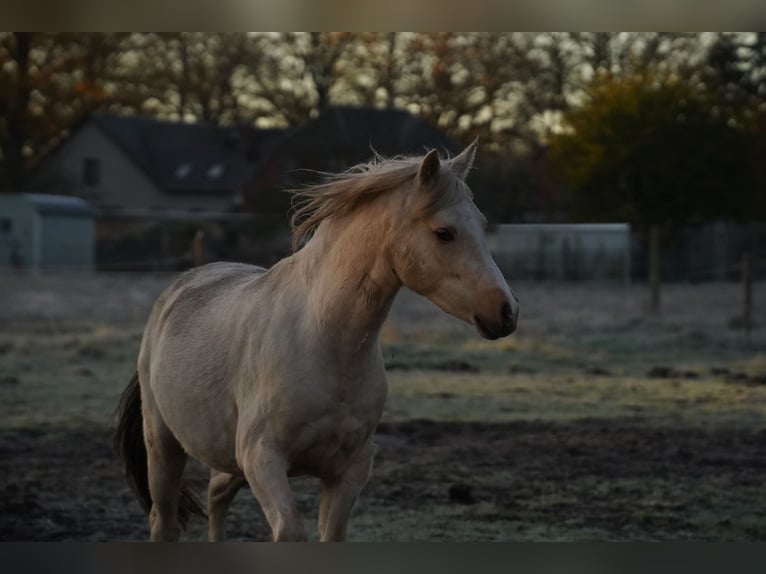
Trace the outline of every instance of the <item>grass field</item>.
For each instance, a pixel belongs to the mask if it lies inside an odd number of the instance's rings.
[[[739,324],[740,292],[737,284],[669,285],[664,287],[662,314],[647,314],[648,295],[644,286],[514,283],[522,304],[518,329],[512,337],[490,343],[413,293],[401,292],[382,334],[391,392],[378,435],[379,453],[373,475],[354,512],[349,537],[354,540],[765,540],[766,532],[766,283],[754,285],[756,324],[748,339]],[[0,540],[145,540],[147,525],[110,452],[110,418],[120,393],[133,372],[143,323],[155,298],[173,278],[161,275],[62,275],[0,279]],[[267,524],[249,493],[242,491],[233,505],[228,532],[233,539],[268,539]],[[318,481],[303,478],[294,480],[299,506],[312,533],[318,505]],[[185,539],[204,540],[204,523],[192,522]],[[202,491],[205,475],[199,465],[190,465],[189,475]]]

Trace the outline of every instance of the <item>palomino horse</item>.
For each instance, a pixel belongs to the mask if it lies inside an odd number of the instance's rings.
[[[516,327],[518,302],[489,253],[484,236],[486,223],[464,181],[476,152],[476,141],[454,158],[442,161],[434,149],[421,158],[377,159],[300,193],[305,201],[293,216],[295,251],[268,270],[244,264],[214,263],[185,273],[157,299],[145,328],[135,375],[122,397],[115,443],[130,481],[148,512],[152,540],[177,540],[189,511],[205,514],[181,483],[187,453],[211,467],[208,508],[210,541],[224,539],[226,510],[239,489],[247,483],[263,510],[276,541],[307,539],[287,477],[306,473],[321,478],[322,490],[318,526],[321,541],[344,540],[351,508],[368,479],[375,449],[373,435],[387,396],[386,370],[377,337],[396,295],[403,285],[431,300],[443,310],[475,326],[480,335],[490,340],[510,334]]]

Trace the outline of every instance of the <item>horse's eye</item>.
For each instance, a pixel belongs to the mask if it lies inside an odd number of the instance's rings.
[[[452,241],[455,237],[454,233],[450,229],[442,228],[437,228],[434,232],[440,242],[445,243]]]

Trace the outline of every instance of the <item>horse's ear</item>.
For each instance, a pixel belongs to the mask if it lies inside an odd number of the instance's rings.
[[[420,164],[418,171],[418,182],[421,187],[431,186],[438,178],[440,167],[440,161],[437,149],[433,149],[426,154]]]
[[[457,156],[450,160],[450,166],[453,171],[461,180],[465,180],[469,172],[473,165],[478,145],[478,137]]]

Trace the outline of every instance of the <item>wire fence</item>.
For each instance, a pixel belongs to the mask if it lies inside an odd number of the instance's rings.
[[[97,261],[92,264],[85,264],[75,265],[71,264],[47,266],[40,271],[75,271],[177,271],[195,266],[193,256],[190,252],[178,255],[162,257],[137,258],[128,260],[106,261]],[[727,271],[727,280],[737,280],[731,275],[741,273],[743,268],[742,260],[724,265],[701,265],[690,267],[686,266],[681,270],[675,271],[667,266],[663,266],[660,278],[664,281],[692,281],[700,277],[711,277],[723,271]],[[766,258],[753,259],[750,264],[754,275],[759,279],[766,276]],[[552,279],[540,274],[534,279],[547,280]],[[640,284],[646,277],[638,277]],[[14,271],[9,266],[5,271]],[[564,281],[574,280],[568,278]]]
[[[176,269],[180,267],[193,267],[192,255],[185,255],[164,257],[160,258],[143,259],[124,261],[101,262],[96,265],[96,270],[101,271],[119,271],[124,270],[128,271],[137,270],[161,270]]]
[[[738,280],[738,278],[731,277],[731,272],[739,274],[743,271],[743,261],[741,258],[739,261],[722,265],[718,264],[714,265],[709,264],[690,267],[686,267],[682,270],[677,272],[668,271],[667,267],[663,267],[661,271],[661,279],[664,281],[688,281],[701,280],[696,278],[712,277],[724,271],[728,280]],[[751,270],[756,277],[766,276],[766,258],[762,258],[750,261]]]
[[[541,241],[515,245],[515,251],[508,251],[501,245],[492,250],[496,260],[507,277],[512,280],[527,280],[575,282],[592,280],[642,284],[649,280],[648,253],[641,237],[628,231],[628,240],[622,239],[623,247],[618,249],[608,243],[581,247],[578,252],[564,242],[563,247]],[[41,266],[40,271],[177,272],[196,266],[205,261],[226,260],[269,266],[289,252],[289,242],[284,241],[265,250],[268,240],[261,239],[247,244],[250,248],[246,253],[207,236],[203,245],[196,245],[188,236],[183,241],[128,241],[121,247],[114,241],[98,243],[93,258],[84,257],[80,264],[67,264],[55,261]],[[766,257],[761,256],[766,250],[757,238],[764,233],[752,233],[745,245],[741,242],[716,249],[716,237],[711,233],[704,235],[705,240],[693,245],[700,251],[689,250],[689,243],[661,250],[659,278],[663,282],[692,282],[739,281],[743,270],[742,256],[746,253],[751,253],[750,271],[755,280],[766,280]],[[752,245],[752,250],[742,249]],[[3,264],[0,260],[0,272]]]

